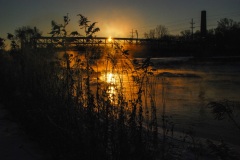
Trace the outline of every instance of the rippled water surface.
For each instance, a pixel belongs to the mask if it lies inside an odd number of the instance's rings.
[[[233,101],[239,104],[240,98],[240,62],[224,62],[224,58],[220,62],[213,59],[210,61],[189,61],[189,58],[154,58],[152,61],[156,70],[151,80],[152,83],[148,83],[145,88],[143,93],[145,96],[144,100],[148,99],[148,103],[145,103],[143,107],[150,106],[150,96],[154,97],[155,102],[157,109],[158,124],[161,126],[161,117],[163,110],[163,99],[165,102],[165,110],[166,114],[174,124],[175,135],[183,135],[184,132],[191,130],[196,133],[196,137],[209,138],[218,141],[223,140],[229,143],[240,146],[240,141],[239,130],[232,122],[227,119],[221,120],[215,120],[210,109],[207,105],[209,102],[216,101],[220,101],[226,99]],[[126,72],[120,75],[104,72],[100,78],[102,80],[109,83],[110,82],[118,83],[118,77],[121,77],[124,89],[125,96],[129,99],[134,99],[134,94],[136,97],[137,88],[135,84],[132,80],[130,74]],[[234,116],[240,125],[240,106],[237,104],[234,110]],[[115,93],[114,87],[110,87],[109,90],[110,95],[114,95]],[[142,61],[142,58],[137,60]]]
[[[225,63],[209,62],[193,63],[184,65],[184,63],[180,65],[174,66],[174,63],[179,59],[170,59],[153,59],[153,63],[161,65],[165,60],[173,61],[173,65],[168,66],[163,69],[161,67],[157,67],[158,74],[160,78],[157,83],[156,92],[157,98],[158,114],[160,119],[162,104],[162,88],[164,85],[164,90],[166,105],[166,111],[167,115],[171,115],[177,131],[184,132],[190,128],[196,132],[197,136],[205,138],[212,138],[216,140],[224,140],[233,144],[240,145],[239,129],[234,126],[232,122],[227,119],[221,121],[215,120],[208,107],[207,104],[212,101],[217,101],[227,99],[238,103],[240,100],[240,63],[236,62],[232,63]],[[240,122],[240,110],[239,105],[236,105],[234,114],[239,124]],[[164,78],[164,84],[162,81]]]

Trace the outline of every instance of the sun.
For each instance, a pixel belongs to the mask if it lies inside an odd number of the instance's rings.
[[[112,40],[111,35],[108,39],[108,42],[112,42]]]

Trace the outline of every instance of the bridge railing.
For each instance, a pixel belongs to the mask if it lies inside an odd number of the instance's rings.
[[[34,38],[30,41],[32,42],[31,45],[32,48],[47,48],[48,46],[52,46],[60,48],[64,46],[67,46],[72,47],[77,46],[96,45],[107,45],[112,44],[116,42],[125,45],[133,45],[152,44],[158,44],[160,40],[152,39],[132,38],[113,38],[109,39],[108,37],[94,37],[90,38],[86,37],[37,37],[39,38]]]

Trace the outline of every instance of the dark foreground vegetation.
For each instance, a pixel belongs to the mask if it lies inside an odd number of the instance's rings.
[[[161,120],[159,121],[156,114],[157,107],[155,102],[154,87],[154,70],[150,58],[147,58],[141,62],[134,60],[129,57],[129,51],[118,44],[114,43],[114,47],[106,48],[101,48],[95,45],[90,45],[80,48],[76,55],[68,51],[68,47],[64,41],[60,42],[63,48],[63,54],[59,56],[54,45],[44,50],[38,50],[27,47],[28,41],[31,36],[40,36],[39,31],[35,28],[22,28],[17,30],[18,36],[9,34],[8,37],[11,41],[12,49],[8,51],[1,50],[0,57],[0,93],[1,97],[0,102],[5,104],[12,112],[17,120],[22,123],[30,136],[38,142],[46,152],[50,155],[51,159],[69,159],[67,160],[83,159],[184,159],[188,158],[193,159],[234,159],[237,155],[230,150],[224,142],[216,144],[208,139],[206,143],[202,143],[196,140],[192,131],[187,132],[185,137],[181,140],[176,140],[169,132],[173,132],[174,126],[169,117],[165,114],[164,87],[164,77],[162,80],[162,88],[163,94],[161,98],[163,102],[161,107]],[[94,23],[90,23],[86,17],[79,15],[79,25],[90,42],[92,37],[99,30]],[[118,85],[111,83],[100,81],[98,68],[102,67],[97,63],[103,57],[107,63],[107,66],[103,66],[103,74],[109,72],[118,75],[119,83]],[[221,118],[230,115],[232,111],[228,104],[220,102],[208,104],[213,110],[214,114]],[[69,22],[68,16],[65,16],[63,24],[58,24],[53,21],[51,35],[54,36],[67,36],[66,28]],[[123,80],[120,75],[126,75],[133,78],[136,93],[132,92],[130,98],[125,95]],[[21,50],[17,42],[17,37],[21,39],[22,45],[27,45]],[[109,91],[112,86],[116,92],[112,93]],[[234,123],[239,126],[233,118]]]

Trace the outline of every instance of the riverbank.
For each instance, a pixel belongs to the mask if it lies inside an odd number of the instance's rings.
[[[31,140],[24,130],[20,124],[15,121],[14,120],[8,110],[5,109],[3,105],[0,104],[0,159],[3,160],[44,160],[48,159],[46,155],[45,154],[33,140]]]
[[[40,149],[38,145],[32,140],[29,137],[19,123],[14,121],[15,119],[11,115],[8,110],[5,109],[3,105],[0,105],[0,160],[44,160],[51,159],[46,155],[44,151]],[[229,156],[229,154],[236,159],[240,159],[240,155],[238,153],[239,147],[237,146],[226,144],[225,143],[208,140],[198,137],[194,137],[193,135],[189,134],[184,135],[181,133],[174,132],[175,137],[167,136],[163,141],[163,134],[158,134],[160,144],[163,145],[165,140],[165,147],[169,149],[167,152],[171,153],[171,158],[182,159],[199,159],[210,160],[215,159],[219,156],[216,154],[223,154],[224,151],[225,156]],[[157,129],[161,131],[161,128]]]
[[[74,58],[76,65],[65,67],[61,66],[66,62],[70,62],[71,53],[63,59],[51,61],[41,53],[31,52],[27,53],[2,55],[0,71],[2,79],[0,84],[2,100],[14,117],[24,126],[24,130],[35,139],[46,152],[54,159],[62,160],[79,159],[150,159],[154,160],[164,156],[167,159],[196,159],[209,148],[204,146],[202,148],[196,144],[186,144],[180,140],[178,144],[175,144],[175,140],[162,139],[162,131],[156,127],[163,128],[161,118],[161,108],[162,87],[161,77],[159,83],[153,79],[153,72],[157,72],[159,77],[164,76],[167,83],[164,91],[166,115],[171,116],[176,120],[175,127],[182,129],[186,128],[190,125],[201,124],[204,128],[206,125],[202,123],[197,123],[198,113],[198,106],[204,106],[200,103],[204,100],[208,102],[212,92],[217,93],[227,93],[225,88],[221,88],[223,82],[231,83],[234,81],[226,81],[225,77],[219,77],[222,79],[215,79],[215,75],[219,76],[218,71],[220,70],[222,75],[222,68],[217,67],[216,73],[212,78],[212,73],[205,72],[208,67],[196,70],[183,70],[179,71],[179,67],[173,70],[152,69],[150,60],[148,59],[135,64],[135,67],[130,65],[132,61],[123,57],[112,57],[105,59],[105,63],[97,63],[103,68],[103,72],[106,76],[103,80],[99,75],[99,79],[109,84],[105,86],[99,83],[91,84],[91,78],[95,78],[95,74],[92,69],[95,65],[91,63],[91,68],[87,67],[88,61],[79,57]],[[121,83],[124,89],[110,88],[116,81],[115,77],[120,77],[115,74],[121,72]],[[209,93],[209,88],[219,80],[220,90],[212,90]],[[222,145],[209,144],[215,147],[215,153]],[[222,66],[227,73],[232,70],[232,66],[226,71],[226,66]],[[221,154],[225,152],[226,147],[216,153]],[[230,76],[236,80],[235,72]],[[145,124],[149,126],[146,131],[143,127]],[[232,91],[231,87],[227,95],[229,96]],[[214,155],[215,159],[219,158],[219,155]],[[96,86],[96,91],[90,89]],[[202,83],[198,82],[206,77]],[[201,112],[200,119],[205,112]],[[113,72],[112,68],[119,69]],[[135,81],[130,78],[134,75]],[[140,79],[143,83],[137,83]],[[159,64],[163,64],[160,59]],[[148,81],[151,77],[153,81]],[[208,127],[203,129],[208,131]],[[192,152],[191,156],[187,154]],[[215,132],[214,135],[219,134]]]

